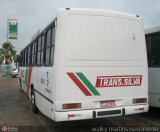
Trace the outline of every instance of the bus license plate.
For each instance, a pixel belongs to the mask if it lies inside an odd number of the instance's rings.
[[[110,100],[106,101],[101,101],[100,104],[101,107],[107,107],[116,106],[116,104],[115,100]]]

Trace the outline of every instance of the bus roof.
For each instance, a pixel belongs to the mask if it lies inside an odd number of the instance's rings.
[[[142,18],[138,15],[132,14],[121,12],[111,10],[101,9],[85,8],[58,8],[60,9],[56,12],[60,11],[58,12],[65,11],[69,11],[67,10],[73,11],[78,13],[87,14],[94,14],[99,13],[104,15],[108,14],[106,15],[109,15],[122,18],[134,20],[136,21],[137,19],[139,22],[139,18]],[[29,45],[33,43],[38,37],[45,33],[45,32],[48,28],[54,24],[54,22],[57,18],[57,12],[56,15],[54,18],[54,19],[48,21],[50,22],[44,25],[39,29],[41,29],[39,34],[28,44],[20,51],[20,53]]]
[[[156,33],[156,32],[160,32],[160,25],[158,26],[157,26],[145,29],[145,34]]]
[[[101,15],[105,15],[110,16],[108,15],[120,17],[128,19],[136,20],[137,20],[137,18],[141,16],[133,14],[122,12],[112,10],[102,9],[87,8],[59,8],[59,11],[63,11],[67,10],[70,11],[74,11],[76,13],[77,12],[78,14],[78,12],[82,14],[88,14],[93,15],[91,14],[96,14],[100,13]]]

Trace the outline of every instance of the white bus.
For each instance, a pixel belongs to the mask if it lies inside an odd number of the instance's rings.
[[[160,26],[158,26],[156,27],[150,28],[145,30],[146,37],[147,51],[148,57],[149,75],[149,105],[153,107],[160,107]]]
[[[139,16],[116,12],[103,10],[87,9],[77,9],[67,8],[65,9],[59,9],[57,16],[35,39],[20,52],[21,61],[20,62],[19,82],[20,86],[30,99],[35,113],[39,111],[50,118],[56,121],[68,121],[75,120],[92,119],[105,117],[127,115],[148,112],[148,74],[145,38],[142,20]]]

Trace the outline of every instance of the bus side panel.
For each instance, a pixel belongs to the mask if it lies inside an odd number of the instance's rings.
[[[54,119],[53,110],[54,109],[53,104],[54,85],[54,78],[53,80],[54,72],[54,68],[52,67],[20,67],[19,75],[21,83],[21,87],[22,89],[29,98],[31,97],[31,85],[33,86],[35,95],[35,101],[36,105],[41,112],[48,117],[52,119]]]
[[[19,73],[20,81],[22,82],[20,82],[22,90],[27,94],[27,89],[28,75],[28,68],[26,67],[20,67]]]
[[[149,102],[150,106],[159,107],[160,107],[160,86],[159,88],[160,84],[160,79],[159,81],[160,75],[160,69],[158,68],[149,68]]]
[[[35,70],[35,81],[34,85],[35,91],[36,104],[40,111],[44,114],[50,118],[53,116],[51,114],[53,110],[53,102],[54,86],[54,67],[36,67]]]

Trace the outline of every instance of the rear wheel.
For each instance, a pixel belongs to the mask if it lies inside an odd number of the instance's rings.
[[[12,78],[16,78],[16,75],[12,75]]]
[[[39,110],[38,109],[35,102],[35,96],[34,89],[35,88],[31,87],[31,99],[30,99],[32,106],[32,112],[37,114]]]
[[[19,78],[19,85],[22,92],[25,93],[22,88],[22,85],[21,78]]]
[[[22,89],[21,78],[19,78],[19,79],[19,84]]]

